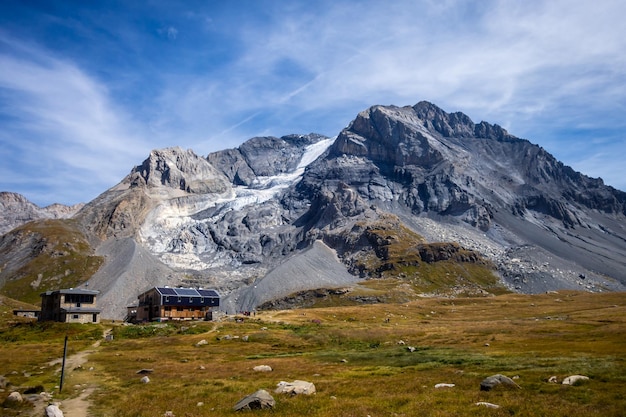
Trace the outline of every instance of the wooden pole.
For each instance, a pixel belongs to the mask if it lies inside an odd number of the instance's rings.
[[[61,374],[59,392],[62,392],[64,379],[64,374],[66,361],[67,349],[68,336],[66,334],[64,342],[64,348],[62,364]]]

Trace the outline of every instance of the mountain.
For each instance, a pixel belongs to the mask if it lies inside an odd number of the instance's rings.
[[[105,317],[120,318],[138,293],[155,284],[215,287],[225,296],[223,306],[229,311],[295,304],[332,294],[357,303],[401,300],[424,295],[487,295],[509,290],[530,293],[566,288],[593,291],[626,289],[626,194],[564,166],[541,147],[513,136],[499,126],[484,122],[476,123],[462,113],[447,113],[431,103],[421,102],[412,107],[374,106],[359,114],[335,139],[316,134],[252,138],[239,147],[201,156],[178,147],[154,151],[121,182],[86,205],[71,219],[103,264],[88,280],[88,287],[102,291],[99,298]],[[0,265],[20,254],[0,242]],[[4,243],[14,239],[14,230],[1,237]]]
[[[67,206],[59,204],[53,204],[42,208],[29,201],[22,195],[10,192],[0,192],[0,211],[3,215],[0,219],[0,235],[5,233],[14,228],[31,221],[43,219],[53,219],[70,218],[80,210],[84,204],[80,203],[72,206]]]

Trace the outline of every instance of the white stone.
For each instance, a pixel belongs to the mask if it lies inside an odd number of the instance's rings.
[[[15,391],[10,393],[6,400],[8,402],[16,403],[20,403],[23,402],[23,398],[19,392]]]
[[[52,405],[48,405],[45,409],[45,417],[64,417],[64,415],[62,411],[56,404],[50,404]]]
[[[496,409],[500,408],[500,406],[492,403],[486,402],[478,402],[474,404],[478,406],[483,406],[489,408]]]
[[[567,385],[573,385],[578,382],[581,381],[589,380],[589,377],[581,375],[573,375],[568,377],[567,377],[563,380],[562,384]]]
[[[314,394],[316,391],[315,385],[309,382],[298,380],[294,380],[296,381],[290,382],[280,381],[277,385],[276,393],[287,393],[295,395],[299,394],[308,395]]]

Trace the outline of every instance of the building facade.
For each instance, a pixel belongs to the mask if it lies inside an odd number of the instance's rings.
[[[138,296],[138,303],[136,307],[132,307],[133,315],[129,308],[129,317],[134,316],[134,321],[140,322],[147,321],[186,320],[212,320],[212,313],[218,309],[220,305],[220,296],[215,290],[205,289],[158,287],[154,287]]]
[[[39,321],[52,321],[72,323],[100,323],[100,311],[97,307],[97,297],[98,291],[70,288],[46,292],[41,294],[42,301],[41,308],[41,312],[39,316]]]

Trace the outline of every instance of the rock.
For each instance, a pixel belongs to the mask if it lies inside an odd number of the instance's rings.
[[[149,374],[153,372],[153,369],[142,369],[136,372],[138,374],[144,375]]]
[[[558,383],[557,377],[555,376],[551,376],[548,380],[549,383]]]
[[[455,386],[455,384],[449,383],[439,383],[435,385],[435,388],[450,388]]]
[[[520,389],[521,387],[512,380],[512,379],[501,374],[497,374],[486,378],[480,383],[480,391],[489,391],[499,386],[510,388],[515,388]]]
[[[269,409],[274,407],[275,401],[273,397],[266,391],[261,389],[252,394],[247,396],[241,400],[233,407],[234,411],[246,410],[263,409]]]
[[[56,404],[50,404],[52,405],[48,405],[45,409],[45,417],[64,417],[64,415],[62,411]]]
[[[19,403],[23,402],[23,399],[22,395],[18,392],[16,391],[14,391],[10,393],[5,402],[10,403]]]
[[[4,376],[0,376],[0,389],[5,389],[10,383]]]
[[[147,376],[143,376],[140,381],[145,384],[149,383],[150,382],[150,378]]]
[[[416,350],[416,348],[412,346],[408,346],[407,349],[410,352],[415,352]]]
[[[204,339],[196,343],[196,346],[200,346],[208,344],[208,342]]]
[[[282,381],[277,384],[277,388],[274,393],[288,393],[294,395],[302,394],[305,395],[310,395],[315,393],[316,389],[314,384],[309,382],[298,380],[292,382],[288,382]]]
[[[270,372],[273,370],[270,366],[266,365],[258,365],[253,368],[254,371],[259,372]]]
[[[584,381],[589,380],[589,377],[581,375],[573,375],[568,377],[567,377],[563,380],[562,384],[565,385],[574,385],[577,383]]]
[[[483,406],[489,408],[496,409],[500,408],[500,406],[492,403],[486,402],[478,402],[474,404],[478,406]]]

